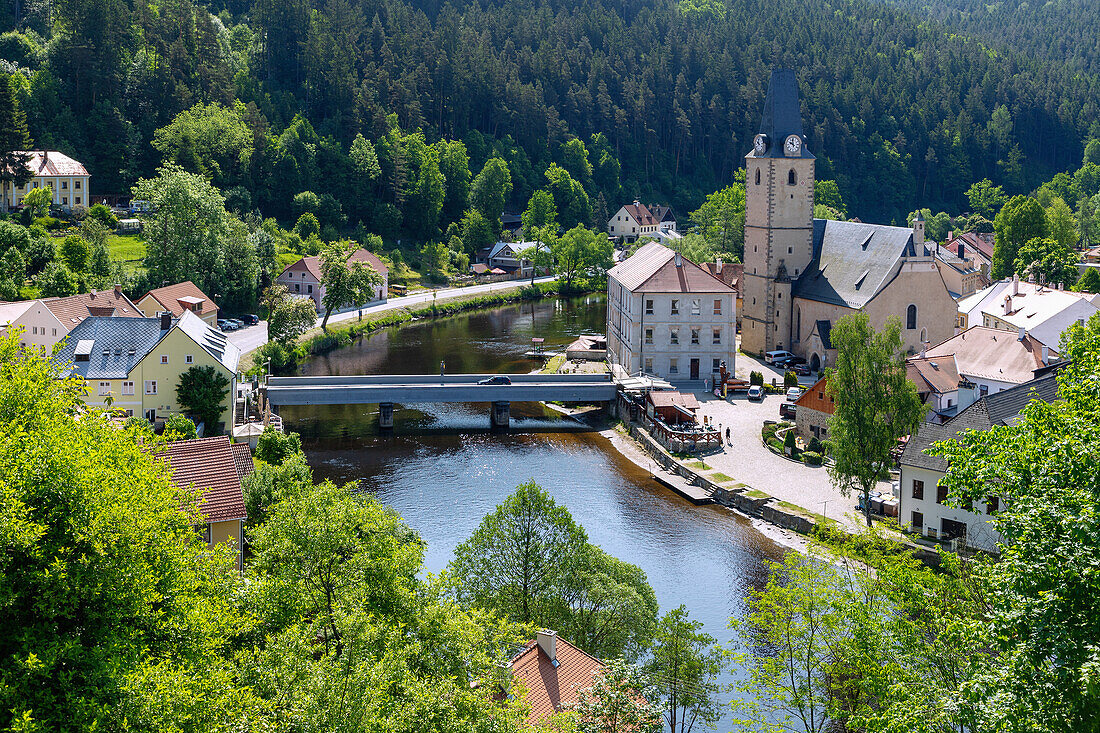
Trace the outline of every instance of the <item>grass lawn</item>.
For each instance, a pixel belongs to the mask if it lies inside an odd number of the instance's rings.
[[[834,520],[830,519],[820,514],[809,511],[804,508],[786,501],[779,500],[775,503],[781,507],[796,514],[812,519],[819,524],[830,524],[834,525],[839,524]]]
[[[136,271],[142,264],[146,255],[146,244],[139,234],[109,234],[107,238],[108,251],[111,260],[122,264],[125,271],[130,274]]]
[[[770,495],[762,491],[751,489],[743,493],[744,495],[750,498],[757,499],[761,499],[770,498]]]
[[[727,483],[733,481],[732,477],[729,476],[721,472],[716,472],[706,477],[717,483]]]
[[[690,468],[704,470],[711,470],[711,466],[710,466],[702,461],[698,461],[686,462],[685,465]]]
[[[565,356],[564,352],[547,361],[546,365],[541,369],[541,373],[546,374],[556,374],[561,367],[565,360]]]

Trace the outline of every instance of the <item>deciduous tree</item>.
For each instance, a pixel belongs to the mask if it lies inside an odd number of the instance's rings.
[[[1013,275],[1019,248],[1032,239],[1047,237],[1048,227],[1044,211],[1036,199],[1025,196],[1015,196],[1005,204],[994,220],[995,244],[991,269],[991,277],[996,280]]]
[[[663,715],[671,733],[691,733],[697,723],[711,729],[722,715],[723,707],[720,697],[728,687],[717,680],[727,664],[727,656],[711,635],[701,631],[703,623],[691,620],[684,604],[666,613],[658,623],[650,658],[642,668],[664,709]]]
[[[512,178],[506,162],[498,157],[491,157],[471,183],[469,194],[469,207],[478,211],[492,226],[495,232],[500,232],[500,220],[505,204],[512,192]]]
[[[315,325],[317,313],[312,299],[292,296],[284,284],[274,283],[264,290],[261,301],[267,312],[268,327],[268,339],[286,346],[292,345],[297,338]]]
[[[224,411],[223,403],[229,395],[230,380],[220,371],[209,365],[197,366],[196,364],[181,374],[176,389],[176,398],[180,405],[198,417],[205,425],[207,431],[213,434]]]
[[[327,323],[333,310],[348,305],[361,305],[372,300],[375,288],[382,283],[382,277],[367,261],[349,261],[350,256],[359,248],[356,244],[342,241],[327,244],[322,251],[320,259],[321,275],[321,283],[326,290],[322,298],[324,313],[321,325],[322,330],[327,330]]]
[[[842,317],[833,327],[830,337],[837,351],[836,367],[827,375],[827,390],[835,402],[835,411],[829,422],[829,434],[834,462],[828,469],[832,483],[846,495],[857,492],[863,495],[867,525],[871,526],[870,493],[879,481],[887,476],[899,438],[910,434],[919,424],[925,409],[912,382],[908,381],[900,333],[901,322],[896,318],[889,319],[882,330],[876,332],[871,326],[867,315],[863,312]]]
[[[637,669],[628,665],[622,659],[612,659],[599,672],[590,688],[579,690],[578,701],[574,707],[576,728],[579,733],[658,733],[662,729],[660,709],[646,699],[647,687]]]

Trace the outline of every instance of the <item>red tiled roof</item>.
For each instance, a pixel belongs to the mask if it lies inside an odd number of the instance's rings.
[[[168,443],[162,451],[157,454],[158,459],[167,461],[170,467],[172,484],[181,489],[196,489],[203,495],[198,508],[207,521],[212,523],[247,518],[241,481],[242,475],[237,455],[227,435],[207,438]]]
[[[315,256],[311,257],[304,257],[284,268],[283,273],[290,271],[304,271],[309,273],[317,282],[321,281],[320,257]],[[383,275],[388,273],[388,269],[381,259],[366,249],[361,248],[351,254],[348,259],[348,263],[364,262],[370,265],[374,270]]]
[[[647,396],[650,402],[656,407],[668,407],[679,406],[692,411],[700,409],[700,404],[694,395],[690,393],[683,393],[676,391],[650,391]]]
[[[676,252],[656,242],[649,242],[610,270],[608,274],[632,292],[676,293],[704,293],[719,294],[729,292],[733,289],[687,258],[680,256],[680,266],[676,266]]]
[[[723,263],[720,271],[716,262],[706,262],[705,265],[709,274],[731,287],[740,294],[740,285],[743,273],[744,265],[741,263]]]
[[[578,699],[578,691],[592,686],[595,676],[604,667],[600,661],[559,637],[556,642],[557,667],[533,639],[511,661],[512,677],[526,689],[526,699],[530,709],[527,721],[529,725],[534,725],[566,707],[576,703]]]
[[[43,298],[43,303],[70,331],[87,317],[94,315],[102,315],[124,317],[142,317],[141,311],[123,294],[112,289],[64,297]]]
[[[993,235],[969,232],[957,235],[948,242],[948,247],[957,254],[958,250],[958,243],[964,243],[967,250],[976,250],[982,254],[988,259],[991,259],[993,255],[994,243]]]
[[[89,176],[88,172],[82,164],[66,155],[56,151],[34,150],[36,151],[20,151],[30,156],[28,167],[35,176]]]
[[[639,225],[646,226],[654,226],[658,225],[659,221],[648,209],[645,205],[639,204],[628,204],[624,206],[627,212],[637,221]]]
[[[191,280],[151,290],[139,299],[139,301],[151,296],[158,302],[163,309],[171,311],[173,315],[177,317],[181,316],[185,309],[184,304],[180,302],[180,298],[196,298],[203,301],[199,310],[193,312],[200,314],[208,313],[212,310],[218,310],[217,304],[197,287]],[[154,312],[149,316],[156,316]]]
[[[248,443],[233,443],[231,447],[234,461],[237,471],[239,479],[243,485],[245,478],[253,472],[254,468],[251,451],[249,447]]]

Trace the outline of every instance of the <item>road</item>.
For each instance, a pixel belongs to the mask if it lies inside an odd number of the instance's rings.
[[[388,300],[362,309],[362,313],[366,315],[428,303],[435,299],[443,299],[459,296],[477,295],[529,285],[530,281],[517,281],[513,280],[465,287],[430,290]],[[228,333],[228,340],[239,348],[244,355],[267,343],[267,321],[261,321],[257,324]],[[333,314],[329,319],[330,325],[358,318],[359,309],[353,309]],[[536,278],[535,283],[538,284],[555,281],[554,276]],[[319,328],[322,320],[319,316],[314,326]]]

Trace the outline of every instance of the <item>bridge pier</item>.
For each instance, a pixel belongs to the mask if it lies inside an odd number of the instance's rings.
[[[383,429],[393,429],[393,402],[385,402],[383,403],[379,403],[379,426]]]
[[[510,401],[494,401],[491,405],[490,415],[492,428],[508,428],[510,424]]]

